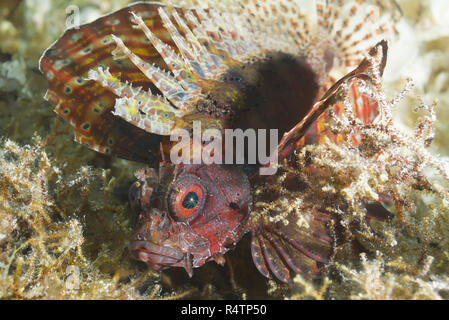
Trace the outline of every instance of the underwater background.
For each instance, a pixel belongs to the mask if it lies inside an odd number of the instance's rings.
[[[134,1],[116,0],[95,1],[91,0],[9,0],[0,2],[0,299],[177,299],[188,298],[213,299],[449,299],[449,184],[443,173],[449,150],[449,2],[445,0],[397,0],[404,18],[396,25],[400,37],[391,45],[384,80],[385,92],[390,99],[403,90],[409,77],[415,85],[394,109],[395,126],[412,136],[423,115],[422,105],[439,101],[434,114],[427,116],[435,127],[435,137],[428,151],[434,156],[433,163],[442,167],[441,171],[426,167],[423,159],[416,160],[432,182],[432,192],[427,192],[419,181],[396,181],[396,189],[403,200],[403,207],[391,208],[397,214],[391,222],[378,224],[375,238],[365,237],[366,253],[354,255],[349,247],[341,247],[324,279],[312,280],[298,276],[293,286],[282,285],[264,278],[253,265],[247,236],[227,257],[226,265],[222,267],[212,262],[196,270],[191,280],[183,269],[155,273],[139,262],[123,258],[123,252],[131,237],[135,216],[127,201],[127,191],[134,178],[133,172],[144,165],[98,154],[74,142],[70,127],[59,119],[43,97],[47,88],[47,82],[38,69],[38,61],[44,50],[65,31],[68,14],[79,8],[81,23],[92,21],[100,16],[118,9]],[[344,190],[346,197],[361,197],[360,193],[349,194],[345,188],[335,184],[337,192]],[[376,174],[360,168],[367,176]],[[408,152],[405,146],[397,152]]]

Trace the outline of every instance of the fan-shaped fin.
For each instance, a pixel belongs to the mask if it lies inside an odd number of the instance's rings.
[[[303,274],[305,271],[295,260],[292,255],[288,247],[279,239],[274,235],[270,233],[265,233],[264,236],[269,240],[271,244],[280,255],[288,268],[289,268],[295,273],[299,274]]]
[[[383,40],[391,40],[393,36],[397,33],[395,26],[401,15],[400,9],[394,1],[387,0],[375,1],[316,0],[317,11],[318,15],[318,25],[329,33],[335,44],[342,63],[347,66],[353,66],[359,63],[361,56],[376,42]]]
[[[141,30],[133,28],[130,22],[130,10],[141,16],[145,23],[151,26],[154,33],[162,40],[169,45],[174,45],[162,25],[157,9],[162,5],[154,3],[138,3],[122,9],[88,24],[83,25],[76,29],[70,29],[46,51],[40,61],[40,69],[49,81],[49,89],[46,95],[46,99],[55,106],[55,111],[74,128],[76,142],[88,145],[91,149],[108,154],[113,154],[126,159],[144,162],[155,165],[160,161],[158,155],[161,136],[150,134],[112,114],[117,96],[112,92],[95,81],[86,80],[89,71],[99,66],[109,69],[110,73],[124,82],[132,83],[135,88],[140,87],[144,90],[150,89],[155,92],[159,92],[150,80],[145,77],[129,60],[114,60],[111,53],[115,49],[115,45],[111,38],[112,33],[123,38],[126,46],[148,62],[154,63],[161,68],[166,68],[164,61],[157,51],[149,44],[147,39]]]
[[[271,225],[266,225],[253,231],[251,246],[253,261],[260,272],[267,278],[271,278],[270,271],[279,280],[283,282],[290,282],[294,274],[308,274],[313,277],[320,273],[316,262],[326,263],[330,256],[332,248],[332,242],[325,222],[318,222],[316,221],[307,228],[298,227],[291,217],[292,221],[286,226],[281,224]]]
[[[331,242],[325,241],[324,242],[322,237],[317,237],[312,228],[308,228],[304,230],[298,230],[294,235],[289,236],[282,232],[277,230],[273,230],[273,233],[277,235],[277,236],[309,258],[315,261],[324,263],[328,261],[329,250]]]
[[[339,74],[347,72],[347,68],[356,66],[363,58],[364,54],[376,43],[382,40],[393,40],[396,35],[395,23],[401,18],[401,10],[393,0],[369,0],[361,1],[339,0],[302,0],[292,1],[282,0],[278,1],[264,0],[239,0],[239,14],[246,18],[252,30],[264,35],[267,40],[284,52],[294,54],[300,53],[307,58],[308,62],[319,76],[320,84],[325,82],[331,67],[336,67]],[[214,7],[211,0],[208,7]],[[276,34],[276,40],[271,36]],[[289,43],[289,47],[284,46]],[[334,64],[334,60],[339,62]]]
[[[133,87],[160,92],[179,109],[191,111],[201,94],[197,87],[209,87],[208,80],[218,80],[220,75],[235,63],[247,62],[251,58],[263,58],[267,52],[278,52],[305,57],[320,79],[325,79],[335,57],[347,64],[358,60],[365,49],[376,37],[384,37],[393,32],[397,10],[390,0],[361,2],[316,0],[316,5],[299,5],[290,1],[247,0],[237,2],[241,6],[222,9],[196,7],[192,10],[167,7],[157,3],[137,3],[85,25],[67,31],[43,56],[40,63],[41,69],[50,82],[50,88],[47,97],[56,107],[56,111],[73,126],[78,141],[86,143],[93,149],[140,161],[154,161],[154,156],[148,153],[157,153],[160,137],[153,137],[133,124],[142,123],[141,119],[132,119],[128,125],[110,113],[115,105],[116,96],[107,88],[94,81],[85,80],[90,69],[102,66],[123,83],[132,83]],[[379,19],[374,21],[369,5],[377,10]],[[160,131],[156,128],[148,130],[157,133],[164,132],[166,126]],[[304,15],[303,7],[311,7],[311,11]],[[118,106],[124,106],[124,100],[120,100]],[[174,76],[163,71],[172,70]],[[115,50],[114,43],[118,45],[120,50]],[[324,38],[327,44],[319,43]],[[131,119],[117,111],[126,119]],[[147,130],[148,126],[138,126]],[[320,66],[314,67],[317,60]]]

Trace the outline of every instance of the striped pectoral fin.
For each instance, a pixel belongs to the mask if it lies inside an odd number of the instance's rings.
[[[113,106],[116,96],[110,92],[103,92],[100,99],[94,96],[79,97],[74,99],[66,100],[61,99],[58,94],[50,89],[47,92],[45,99],[55,106],[55,112],[70,124],[73,129],[75,141],[95,151],[108,155],[113,155],[130,160],[157,166],[159,162],[159,147],[162,137],[157,135],[150,134],[127,122],[113,115],[109,106]]]
[[[271,279],[271,275],[269,271],[268,266],[265,259],[264,254],[262,250],[259,238],[261,237],[261,236],[254,232],[253,233],[251,243],[251,253],[253,260],[254,264],[261,274],[267,278]]]
[[[273,226],[267,226],[253,231],[251,249],[253,260],[257,268],[265,277],[270,278],[274,275],[276,279],[286,283],[291,282],[295,274],[317,276],[321,273],[316,262],[323,263],[328,262],[332,249],[332,240],[326,228],[326,222],[315,220],[308,229],[299,229],[296,227],[279,225]]]

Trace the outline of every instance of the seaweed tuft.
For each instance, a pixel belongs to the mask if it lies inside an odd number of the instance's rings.
[[[68,174],[66,169],[56,167],[45,149],[47,143],[36,135],[31,145],[21,146],[8,139],[2,141],[0,149],[0,266],[1,270],[0,293],[1,298],[28,299],[122,299],[153,298],[160,297],[161,292],[157,276],[146,271],[140,271],[134,266],[128,266],[121,262],[123,250],[126,246],[131,229],[126,205],[116,204],[110,194],[113,189],[115,179],[111,178],[106,170],[94,169],[90,167],[82,167],[73,174]],[[145,288],[140,287],[146,281]]]

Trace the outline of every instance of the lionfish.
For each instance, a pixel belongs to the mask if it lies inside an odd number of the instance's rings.
[[[90,23],[68,30],[42,55],[40,69],[50,84],[45,97],[55,108],[56,113],[73,127],[75,141],[99,152],[147,164],[149,168],[136,172],[137,180],[130,189],[130,200],[139,213],[135,234],[128,249],[131,257],[144,262],[155,271],[182,266],[191,277],[194,269],[212,260],[223,265],[225,261],[224,254],[234,247],[246,233],[252,232],[251,253],[257,269],[266,277],[290,283],[294,274],[319,275],[334,250],[334,240],[328,226],[339,218],[326,211],[303,212],[309,227],[300,226],[296,223],[283,224],[265,219],[250,219],[251,213],[257,210],[257,187],[278,181],[275,176],[262,176],[251,165],[177,164],[170,162],[168,154],[174,143],[169,135],[177,129],[192,130],[193,121],[201,121],[202,128],[222,130],[231,128],[278,129],[281,136],[278,146],[279,160],[298,167],[295,155],[306,145],[319,143],[326,136],[338,142],[338,134],[332,133],[324,124],[343,111],[343,96],[349,96],[356,115],[366,123],[372,122],[378,114],[377,101],[358,88],[374,85],[373,79],[382,75],[386,63],[387,41],[395,36],[395,26],[400,14],[394,2],[386,0],[368,1],[319,0],[302,2],[290,0],[243,0],[231,2],[227,7],[211,2],[208,6],[177,6],[151,2],[135,3]],[[282,186],[293,190],[307,188],[307,183],[285,179]],[[376,209],[367,211],[367,219],[385,219],[387,215]]]

